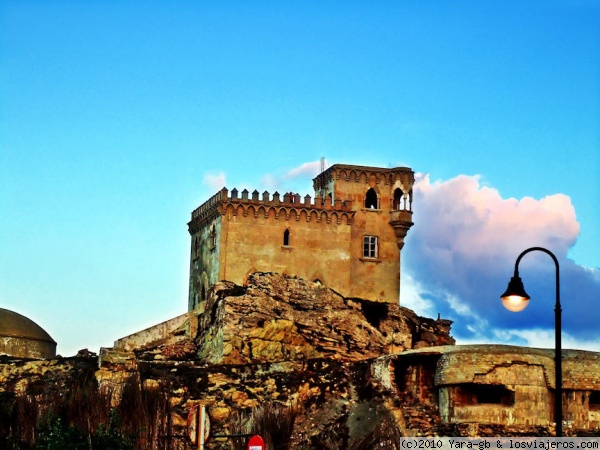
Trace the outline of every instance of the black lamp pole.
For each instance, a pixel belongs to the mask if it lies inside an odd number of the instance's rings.
[[[555,405],[556,437],[562,437],[562,366],[561,343],[561,310],[560,297],[559,264],[557,259],[553,253],[546,249],[541,247],[532,247],[522,252],[518,257],[515,264],[514,276],[509,283],[507,290],[501,297],[504,299],[513,296],[520,296],[524,301],[528,301],[529,297],[524,290],[523,285],[519,276],[518,267],[519,263],[523,256],[532,251],[541,251],[549,255],[554,261],[556,268],[556,292],[555,315]]]

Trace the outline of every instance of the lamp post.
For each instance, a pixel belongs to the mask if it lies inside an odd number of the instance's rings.
[[[521,278],[519,277],[518,266],[521,259],[528,253],[534,251],[541,251],[547,254],[553,259],[556,269],[556,292],[555,315],[555,410],[556,432],[556,437],[562,437],[562,366],[561,343],[561,312],[560,295],[559,264],[557,259],[553,253],[546,249],[541,247],[532,247],[522,252],[518,257],[515,264],[514,274],[509,283],[506,291],[501,296],[503,305],[509,310],[515,312],[522,311],[528,305],[530,297],[525,291]]]

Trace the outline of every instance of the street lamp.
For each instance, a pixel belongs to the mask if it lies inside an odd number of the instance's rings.
[[[518,267],[519,263],[523,256],[532,251],[541,251],[547,254],[553,259],[556,269],[556,292],[555,315],[555,405],[556,437],[562,437],[562,369],[561,342],[561,315],[559,269],[559,264],[557,259],[553,253],[546,249],[541,247],[532,247],[522,252],[518,257],[515,264],[514,274],[509,283],[507,289],[501,296],[503,305],[509,310],[515,312],[522,311],[528,305],[530,297],[525,291],[521,278],[519,276]]]

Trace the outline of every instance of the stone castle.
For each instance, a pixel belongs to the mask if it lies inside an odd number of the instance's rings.
[[[387,302],[399,302],[400,256],[406,234],[412,225],[412,192],[414,173],[410,168],[402,167],[389,169],[341,164],[336,164],[319,174],[313,181],[315,198],[291,193],[275,194],[222,189],[194,211],[188,225],[191,239],[189,310],[193,310],[201,301],[205,300],[208,292],[218,281],[225,280],[244,285],[249,274],[259,271],[295,275],[331,288],[345,296]]]
[[[212,430],[206,449],[231,449],[231,443],[222,436],[235,432],[235,419],[266,404],[296,405],[298,415],[292,433],[293,448],[321,449],[328,439],[341,442],[337,448],[353,448],[387,416],[386,424],[404,436],[545,436],[554,434],[554,358],[550,350],[494,345],[454,345],[450,320],[423,318],[399,304],[400,257],[405,237],[411,226],[414,174],[408,167],[391,169],[335,164],[314,178],[315,198],[223,189],[194,211],[188,225],[191,238],[189,305],[187,313],[115,341],[114,348],[101,348],[99,357],[85,350],[73,358],[53,357],[56,343],[44,334],[50,354],[25,353],[40,335],[37,325],[27,322],[27,334],[15,325],[0,330],[10,344],[17,334],[28,339],[0,355],[0,399],[16,412],[18,400],[36,398],[42,409],[52,398],[44,392],[76,395],[82,380],[92,380],[92,388],[108,398],[110,408],[127,408],[126,391],[134,385],[142,398],[160,394],[166,401],[161,409],[148,416],[149,442],[167,438],[180,442],[174,448],[191,448],[186,437],[188,412],[199,403],[206,404]],[[598,435],[600,431],[600,353],[563,349],[563,424],[568,435]],[[0,426],[0,447],[8,432]],[[21,417],[12,417],[17,425]]]

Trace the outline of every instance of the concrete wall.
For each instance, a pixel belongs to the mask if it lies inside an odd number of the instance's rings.
[[[35,359],[40,358],[46,359],[53,358],[56,354],[56,343],[26,338],[6,336],[7,337],[0,337],[0,354],[5,354],[17,357],[26,358],[31,358]]]
[[[502,385],[480,384],[472,385],[442,386],[439,390],[439,406],[442,420],[447,423],[471,423],[532,426],[536,425],[547,426],[553,422],[552,396],[546,388],[541,386],[515,386],[513,390]],[[505,390],[504,395],[498,393]]]
[[[443,423],[463,423],[496,424],[506,426],[548,426],[554,423],[554,387],[555,378],[553,350],[497,345],[471,345],[462,346],[431,348],[407,352],[399,357],[399,364],[403,364],[403,379],[398,380],[414,398],[428,404],[432,395],[426,394],[431,376],[431,358],[437,358],[433,385],[437,388],[440,415]],[[567,428],[600,430],[600,353],[564,349],[562,356],[563,360],[563,419]]]
[[[129,352],[137,348],[142,348],[149,344],[172,337],[176,330],[184,326],[189,327],[190,321],[194,322],[195,320],[193,313],[184,313],[184,314],[163,322],[130,335],[119,339],[114,344],[114,350]],[[192,332],[188,329],[185,334],[189,337]]]

